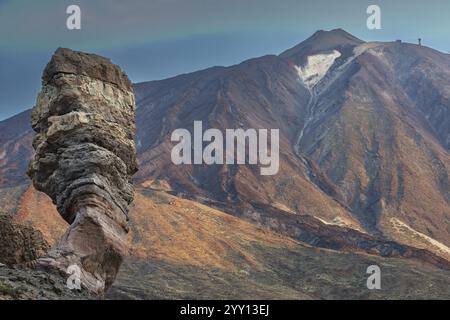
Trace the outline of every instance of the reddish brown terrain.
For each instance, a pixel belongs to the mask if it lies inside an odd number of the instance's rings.
[[[305,41],[277,56],[271,55],[249,60],[231,67],[216,67],[164,80],[141,83],[134,86],[137,105],[137,139],[139,171],[135,176],[137,194],[131,216],[133,250],[111,292],[111,297],[156,298],[210,297],[275,298],[358,298],[407,297],[405,288],[411,288],[411,297],[449,297],[450,241],[450,85],[450,56],[426,47],[394,42],[364,42],[341,30],[318,32]],[[178,128],[192,129],[194,120],[203,120],[203,128],[255,128],[280,129],[280,170],[275,176],[261,176],[257,165],[174,165],[170,158],[172,131]],[[30,115],[27,111],[0,123],[0,191],[2,210],[13,215],[16,222],[31,225],[42,231],[48,242],[54,243],[66,227],[49,199],[32,188],[25,173],[32,153]],[[365,268],[372,263],[380,264],[390,281],[388,290],[373,294],[365,286]]]
[[[226,68],[214,68],[161,81],[137,84],[135,88],[141,115],[138,120],[141,169],[136,181],[149,185],[164,186],[174,191],[216,200],[226,208],[232,205],[243,215],[250,215],[256,204],[274,207],[293,214],[310,215],[326,223],[349,227],[374,235],[428,249],[443,257],[450,258],[450,240],[449,219],[450,215],[449,152],[450,91],[447,82],[450,71],[450,56],[425,47],[394,42],[384,43],[365,43],[342,30],[320,31],[302,43],[278,56],[265,56]],[[170,135],[175,128],[191,128],[193,121],[201,119],[213,128],[280,128],[280,171],[276,176],[262,177],[250,166],[175,166],[169,161]],[[341,53],[315,87],[308,87],[308,79],[300,79],[297,67],[306,64],[310,56],[329,53],[334,51]],[[257,212],[259,217],[267,212]]]

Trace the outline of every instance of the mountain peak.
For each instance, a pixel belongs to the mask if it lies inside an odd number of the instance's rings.
[[[288,58],[299,58],[305,55],[308,55],[323,51],[328,51],[340,48],[344,50],[350,48],[352,48],[365,42],[340,28],[328,31],[322,30],[316,31],[313,35],[304,41],[290,49],[287,50],[280,54],[281,57]]]
[[[351,37],[361,41],[348,32],[341,28],[335,28],[337,29],[327,30],[319,30],[314,33],[313,36],[324,36],[347,37]]]

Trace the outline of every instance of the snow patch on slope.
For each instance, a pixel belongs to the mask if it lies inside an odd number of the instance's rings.
[[[324,53],[308,56],[306,64],[303,66],[295,66],[295,67],[300,78],[310,90],[324,77],[335,61],[335,60],[341,56],[341,52],[334,50],[330,53]]]

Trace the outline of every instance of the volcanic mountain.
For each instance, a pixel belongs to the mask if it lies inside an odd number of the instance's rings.
[[[341,29],[329,31],[319,31],[300,44],[278,55],[269,55],[253,59],[228,67],[215,67],[163,80],[134,84],[137,107],[137,144],[140,169],[134,179],[139,194],[131,216],[134,223],[132,237],[136,245],[135,256],[126,266],[121,289],[115,294],[140,295],[130,289],[130,272],[139,273],[135,259],[149,258],[165,263],[155,267],[163,276],[178,274],[197,267],[195,278],[200,277],[200,266],[191,258],[195,255],[202,266],[232,270],[244,260],[249,266],[271,271],[289,283],[286,273],[293,274],[304,267],[290,265],[284,254],[313,258],[315,252],[326,261],[336,261],[344,268],[347,251],[352,253],[347,263],[361,266],[367,254],[391,257],[389,261],[413,269],[419,260],[446,271],[450,264],[450,84],[450,55],[422,46],[398,42],[364,42]],[[257,165],[174,165],[171,160],[171,133],[181,127],[192,132],[194,121],[202,121],[204,129],[280,129],[280,171],[274,176],[261,176]],[[18,222],[31,224],[42,231],[50,243],[58,237],[63,227],[48,199],[31,188],[25,174],[28,161],[32,154],[29,110],[0,123],[0,193],[4,210],[13,214]],[[276,294],[277,290],[287,297],[335,297],[277,287],[251,279],[252,284]],[[221,274],[213,281],[222,282],[222,276],[232,282],[230,274]],[[184,295],[169,290],[168,296],[179,297]],[[164,297],[164,293],[151,292],[150,296]],[[279,264],[274,264],[269,252],[278,258]],[[150,253],[154,242],[162,246]],[[184,246],[182,239],[190,239],[190,246]],[[214,229],[222,238],[205,231]],[[157,211],[166,212],[167,222]],[[326,268],[320,272],[333,272]]]
[[[231,67],[217,67],[165,80],[136,84],[135,90],[139,107],[138,126],[138,141],[141,166],[137,181],[146,185],[159,185],[179,192],[215,200],[227,207],[239,207],[241,213],[255,219],[265,216],[268,210],[254,210],[266,205],[297,215],[310,215],[328,224],[336,224],[401,242],[428,248],[449,258],[450,234],[449,224],[450,214],[449,154],[450,130],[450,91],[447,80],[450,72],[450,56],[423,46],[396,42],[364,42],[339,29],[328,32],[319,31],[302,43],[278,56],[271,55],[249,60]],[[170,160],[170,133],[177,128],[192,129],[193,120],[202,120],[205,127],[224,129],[229,128],[280,128],[280,171],[276,176],[262,177],[250,166],[174,166]]]

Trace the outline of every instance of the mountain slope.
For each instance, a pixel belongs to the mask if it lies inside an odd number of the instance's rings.
[[[364,42],[339,29],[318,32],[305,41],[278,56],[272,55],[252,59],[231,67],[216,67],[164,80],[141,83],[134,86],[137,103],[137,144],[140,170],[135,177],[136,186],[142,190],[157,189],[202,203],[300,241],[324,248],[397,257],[415,257],[436,264],[436,257],[410,247],[426,249],[450,261],[450,207],[449,182],[450,88],[447,80],[450,73],[450,56],[425,47],[401,43]],[[174,129],[185,128],[192,132],[193,121],[203,121],[203,129],[263,128],[280,130],[280,170],[275,176],[261,176],[257,165],[178,165],[171,163],[170,153],[174,144],[169,140]],[[30,216],[35,216],[33,223],[50,238],[55,238],[64,226],[49,216],[53,206],[28,187],[25,172],[31,153],[31,132],[29,128],[29,114],[25,112],[0,123],[1,136],[0,141],[0,191],[6,210],[15,214],[17,220],[25,223]],[[213,238],[206,238],[205,243],[212,246]],[[47,211],[39,210],[42,205]],[[144,247],[151,247],[150,241]],[[170,254],[164,251],[161,256]]]
[[[28,161],[33,153],[32,145],[32,141],[34,134],[30,122],[31,112],[28,110],[6,120],[0,122],[0,186],[3,187],[14,186],[19,184],[26,183],[28,179],[25,173],[28,166]]]
[[[136,85],[135,90],[139,96],[144,96],[143,92],[148,92],[147,96],[138,101],[138,137],[140,169],[135,179],[141,183],[150,183],[155,180],[164,181],[175,191],[216,200],[226,205],[235,204],[243,209],[251,208],[251,202],[269,204],[293,212],[307,213],[331,222],[337,217],[341,223],[359,229],[358,224],[341,201],[341,196],[331,181],[321,173],[318,167],[301,156],[296,155],[291,143],[302,120],[298,115],[303,113],[308,93],[297,79],[297,75],[288,63],[275,56],[268,56],[248,61],[234,67],[208,70],[167,80]],[[261,176],[257,166],[219,165],[205,166],[177,166],[171,163],[170,151],[174,144],[170,140],[171,133],[178,128],[185,128],[191,131],[195,120],[202,120],[204,129],[217,128],[223,131],[228,128],[280,128],[280,170],[275,176]]]
[[[376,45],[357,47],[361,52],[346,66],[345,85],[327,84],[327,88],[321,91],[311,107],[312,119],[299,141],[298,151],[314,160],[326,173],[331,180],[338,185],[354,215],[370,233],[380,233],[399,239],[392,222],[398,220],[416,231],[436,239],[446,246],[450,244],[448,222],[450,218],[450,194],[449,184],[450,162],[446,140],[450,131],[447,122],[450,117],[450,104],[444,104],[448,89],[444,77],[449,71],[448,64],[450,60],[448,55],[438,54],[428,49],[406,44],[390,43],[381,43]],[[437,85],[440,94],[426,88]],[[434,119],[434,113],[439,113],[440,121]],[[405,67],[408,58],[415,62]],[[420,73],[420,82],[415,80]],[[434,104],[437,98],[441,105]],[[434,71],[426,73],[428,69]]]
[[[142,135],[140,155],[142,168],[137,181],[151,183],[162,181],[175,191],[200,195],[250,210],[252,203],[265,203],[286,211],[312,215],[329,223],[337,223],[431,250],[448,257],[450,206],[448,136],[450,132],[448,90],[449,56],[425,47],[400,43],[365,43],[342,30],[320,31],[304,42],[278,56],[267,56],[250,60],[228,68],[215,68],[166,80],[135,85],[140,107]],[[167,156],[172,145],[167,139],[175,128],[191,128],[193,120],[203,120],[204,126],[218,128],[280,128],[280,172],[274,177],[260,177],[246,167],[175,167]],[[148,132],[145,126],[158,127],[157,131]],[[220,178],[211,180],[212,174]],[[407,227],[399,229],[399,223]]]

